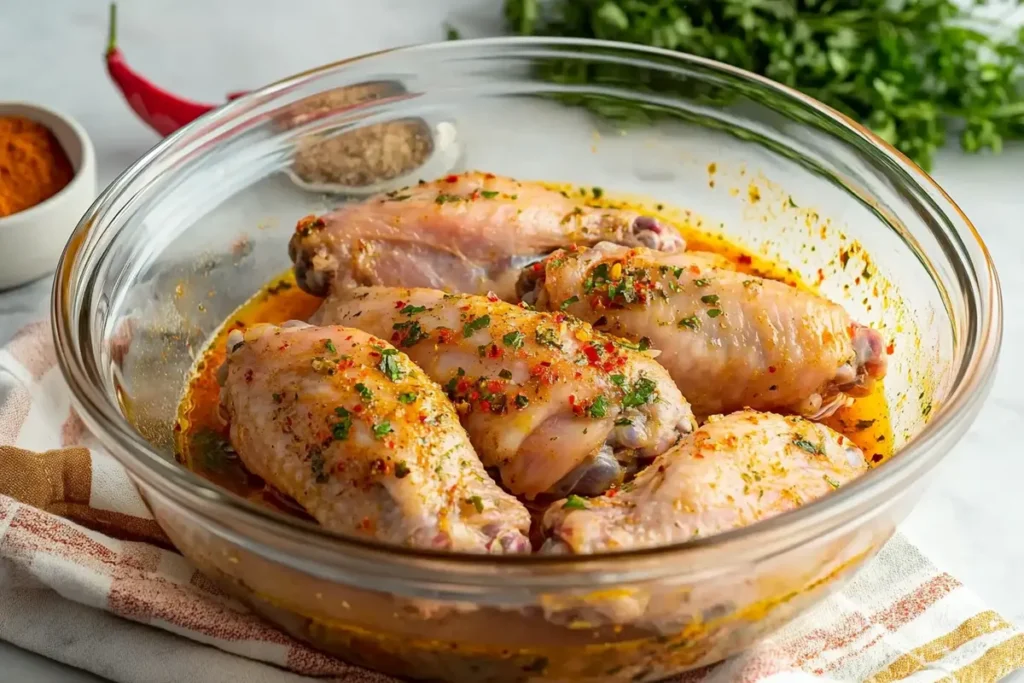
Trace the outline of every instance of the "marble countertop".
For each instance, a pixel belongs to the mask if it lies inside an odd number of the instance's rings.
[[[972,219],[994,255],[1005,296],[1005,341],[995,386],[977,421],[952,453],[941,463],[922,500],[902,527],[935,563],[959,578],[1005,617],[1024,625],[1024,595],[1018,573],[1024,564],[1024,538],[1018,521],[1024,516],[1019,487],[1024,480],[1024,459],[1019,455],[1015,428],[1024,423],[1024,398],[1017,396],[1016,383],[1024,380],[1024,361],[1012,350],[1024,346],[1024,304],[1015,296],[1024,289],[1024,187],[1024,146],[1009,146],[1001,156],[965,156],[952,148],[940,154],[933,174]],[[377,0],[373,2],[303,0],[286,3],[273,0],[136,0],[121,7],[120,42],[130,62],[163,86],[200,100],[219,101],[229,91],[253,87],[311,66],[390,46],[443,39],[443,22],[450,21],[470,35],[495,33],[500,25],[499,0]],[[4,99],[29,100],[63,110],[81,121],[95,143],[101,187],[158,140],[129,110],[106,77],[101,57],[105,41],[107,5],[99,0],[52,0],[44,3],[17,3],[4,11],[0,26],[0,63],[38,66],[0,69],[0,93]],[[46,315],[51,279],[46,278],[0,294],[0,345],[23,324]],[[0,680],[93,681],[99,680],[0,643]]]

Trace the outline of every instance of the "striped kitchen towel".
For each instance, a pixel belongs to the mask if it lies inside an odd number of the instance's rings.
[[[90,436],[70,406],[69,392],[56,366],[48,324],[38,323],[25,328],[0,353],[0,638],[43,655],[124,683],[243,680],[250,683],[325,680],[353,683],[393,680],[326,656],[267,625],[196,570],[172,548],[120,466]],[[677,681],[714,683],[730,681],[923,681],[989,682],[1024,666],[1024,633],[985,605],[957,579],[936,568],[906,538],[898,535],[844,588],[741,657],[677,677]]]

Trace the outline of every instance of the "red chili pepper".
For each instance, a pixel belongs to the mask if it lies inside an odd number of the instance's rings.
[[[179,97],[149,82],[128,66],[116,41],[116,3],[111,2],[110,6],[108,44],[105,57],[108,72],[129,105],[138,116],[154,130],[163,136],[167,136],[188,123],[219,106],[197,102]],[[245,94],[243,91],[229,94],[228,99],[233,99]]]

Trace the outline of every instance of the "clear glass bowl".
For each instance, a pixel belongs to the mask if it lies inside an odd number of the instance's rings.
[[[174,544],[196,565],[291,634],[357,663],[406,677],[473,681],[655,679],[722,659],[751,645],[836,588],[883,544],[922,492],[924,476],[964,433],[989,389],[1001,335],[1000,295],[991,260],[970,222],[931,178],[865,129],[792,90],[722,64],[654,49],[589,41],[533,39],[466,41],[393,50],[312,70],[239,99],[166,139],[114,182],[84,217],[63,255],[54,289],[53,317],[60,362],[83,420],[126,467]],[[817,502],[754,526],[672,547],[595,557],[493,557],[446,555],[387,547],[337,535],[262,508],[217,488],[176,464],[171,443],[175,409],[190,369],[215,327],[264,283],[290,266],[285,247],[296,218],[327,209],[346,198],[296,183],[290,169],[303,141],[410,119],[434,137],[424,176],[468,169],[638,193],[670,206],[695,229],[721,234],[769,257],[781,259],[892,341],[887,391],[898,454],[862,478]],[[384,87],[373,97],[283,125],[290,107],[320,93],[367,84]]]

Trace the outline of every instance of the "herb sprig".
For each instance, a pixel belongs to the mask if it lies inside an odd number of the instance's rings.
[[[1024,138],[1024,92],[1021,66],[1024,62],[1024,26],[1007,32],[1000,18],[982,19],[977,8],[991,5],[1008,13],[1024,0],[998,4],[991,0],[960,3],[950,0],[780,0],[753,2],[749,0],[544,0],[504,0],[507,26],[512,33],[588,37],[636,43],[686,52],[750,70],[797,89],[858,120],[927,169],[957,120],[961,147],[970,153],[985,149],[999,152],[1005,139]],[[563,68],[553,64],[548,76],[562,82],[600,82],[615,78],[618,65],[592,65],[585,71],[567,63]],[[657,113],[625,101],[605,98],[583,101],[589,108],[619,119],[646,119]],[[656,90],[659,86],[694,88],[694,83],[636,83]],[[704,94],[720,101],[732,96],[720,90]],[[642,71],[623,76],[636,82]]]

